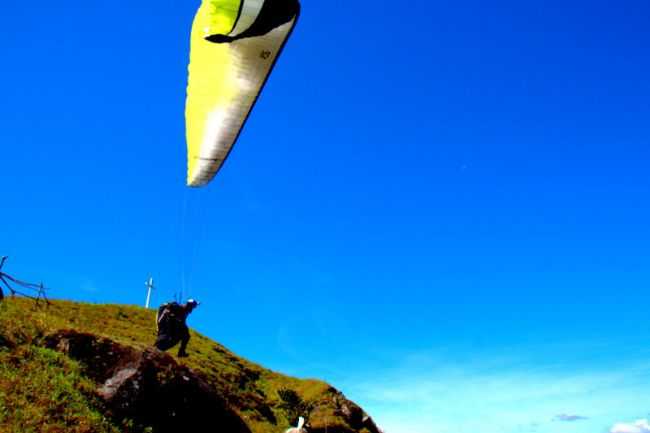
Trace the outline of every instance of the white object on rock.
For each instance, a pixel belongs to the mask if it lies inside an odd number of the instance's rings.
[[[303,417],[299,417],[298,423],[297,427],[293,427],[286,430],[285,433],[306,433],[307,431],[304,427],[304,425],[305,421]]]

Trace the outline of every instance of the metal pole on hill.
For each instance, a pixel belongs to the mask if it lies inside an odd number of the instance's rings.
[[[150,276],[148,280],[144,283],[147,288],[147,295],[145,307],[147,309],[149,309],[151,294],[152,290],[155,288],[153,278]]]
[[[0,274],[5,263],[8,258],[7,256],[2,256],[2,258],[0,260]],[[0,286],[0,301],[4,299],[4,293],[3,293],[1,285]],[[3,281],[4,283],[4,280]]]

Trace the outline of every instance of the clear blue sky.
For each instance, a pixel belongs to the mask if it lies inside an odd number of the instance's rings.
[[[204,302],[191,318],[191,325],[254,361],[291,374],[327,379],[365,406],[388,433],[579,433],[608,432],[615,423],[645,418],[650,410],[650,321],[650,199],[650,5],[647,1],[497,2],[466,1],[357,2],[304,0],[302,18],[237,145],[213,184],[197,191],[185,188],[184,106],[189,29],[198,1],[7,1],[2,6],[0,129],[2,194],[0,253],[11,256],[7,270],[24,279],[46,281],[54,297],[97,302],[142,304],[145,278],[151,273],[159,285],[153,301],[162,303],[180,289]]]

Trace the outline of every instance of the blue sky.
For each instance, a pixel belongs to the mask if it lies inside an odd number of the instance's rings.
[[[647,310],[650,299],[650,176],[650,64],[647,2],[478,2],[304,2],[302,18],[230,158],[213,183],[199,191],[185,188],[184,106],[189,28],[198,2],[168,1],[23,2],[8,0],[0,17],[3,96],[0,103],[3,207],[0,216],[0,253],[12,256],[6,269],[22,279],[46,281],[55,297],[95,302],[143,304],[144,282],[150,272],[159,284],[153,302],[165,301],[181,290],[204,303],[191,317],[191,325],[243,355],[277,371],[327,379],[365,407],[389,433],[527,433],[648,432],[637,420],[648,418],[650,377]]]

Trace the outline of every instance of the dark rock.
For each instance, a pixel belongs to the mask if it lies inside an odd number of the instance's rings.
[[[363,421],[364,413],[362,409],[351,401],[346,400],[340,404],[339,409],[341,415],[346,421],[354,430],[360,430],[363,426]]]
[[[114,376],[115,372],[129,365],[134,365],[143,353],[135,349],[123,346],[111,340],[98,337],[92,334],[81,333],[71,330],[64,330],[48,336],[44,340],[45,347],[58,351],[80,362],[84,368],[85,375],[97,382],[102,383]]]
[[[7,347],[5,348],[11,349],[15,348],[15,344],[11,341],[5,338],[4,336],[0,335],[0,348],[3,347]]]
[[[379,428],[371,417],[366,414],[364,416],[363,422],[363,426],[371,433],[383,433],[383,431]]]
[[[190,369],[177,363],[172,357],[155,349],[141,351],[121,345],[111,340],[72,331],[62,331],[45,338],[46,346],[64,353],[82,364],[87,375],[98,383],[97,393],[103,400],[114,418],[118,420],[132,420],[136,431],[151,427],[155,433],[202,432],[208,427],[211,433],[251,433],[245,423],[227,404],[224,399],[199,376]]]

